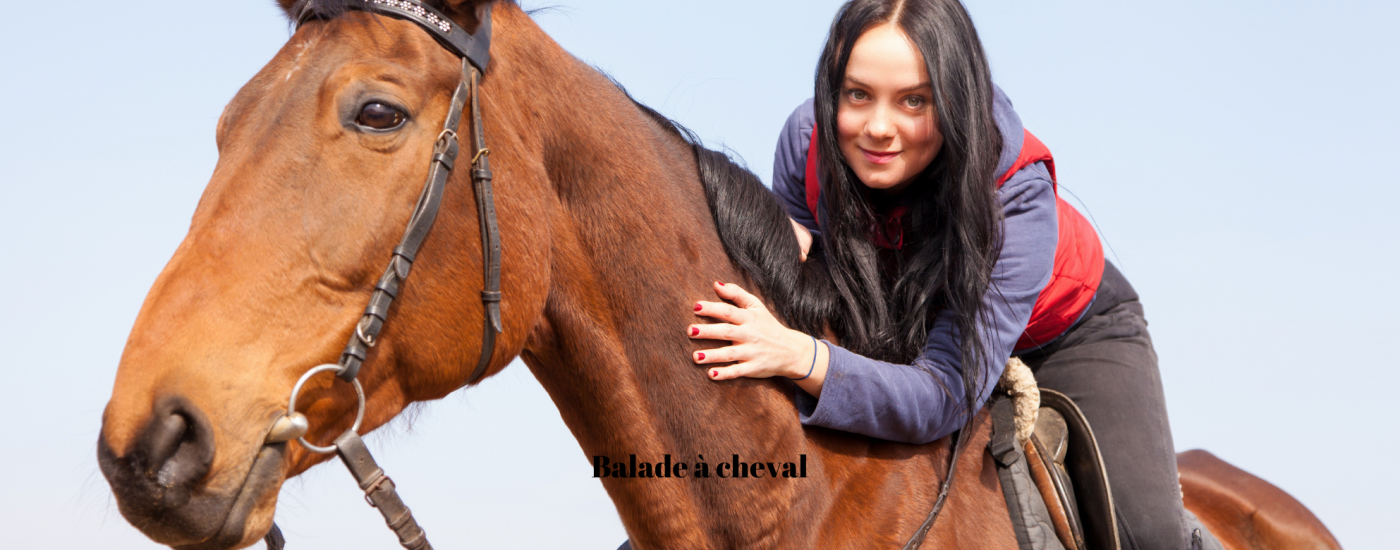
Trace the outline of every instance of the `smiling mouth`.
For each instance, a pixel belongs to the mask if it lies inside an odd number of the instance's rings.
[[[890,163],[898,157],[899,153],[898,151],[890,152],[876,152],[861,148],[862,153],[866,160],[872,163],[881,165]]]

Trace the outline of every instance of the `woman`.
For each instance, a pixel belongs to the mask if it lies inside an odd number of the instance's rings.
[[[1056,197],[1053,162],[1045,148],[1024,130],[1008,99],[991,82],[988,66],[973,24],[958,0],[852,0],[839,11],[820,61],[815,98],[794,111],[779,139],[773,187],[788,209],[805,252],[826,264],[844,303],[842,347],[784,327],[755,297],[733,284],[714,284],[723,302],[698,302],[695,315],[719,321],[689,326],[691,338],[729,340],[732,345],[696,352],[697,364],[732,364],[708,369],[712,381],[781,376],[796,381],[801,422],[900,442],[927,443],[951,434],[985,403],[1010,356],[1019,355],[1035,372],[1039,384],[1073,397],[1095,428],[1119,510],[1120,536],[1126,548],[1185,548],[1189,544],[1157,361],[1135,291],[1104,257],[1096,235],[1080,215]]]

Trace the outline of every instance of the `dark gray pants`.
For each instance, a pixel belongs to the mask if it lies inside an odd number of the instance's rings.
[[[1133,290],[1111,264],[1106,267],[1105,281],[1096,300],[1112,300],[1102,311],[1087,318],[1065,335],[1038,351],[1022,355],[1041,387],[1052,389],[1070,397],[1088,418],[1103,456],[1111,490],[1117,507],[1120,540],[1124,549],[1147,550],[1189,548],[1189,537],[1184,519],[1175,455],[1156,355],[1148,331],[1141,304]]]

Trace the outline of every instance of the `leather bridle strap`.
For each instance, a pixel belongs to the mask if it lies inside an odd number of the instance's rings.
[[[491,361],[497,334],[503,332],[500,305],[502,299],[501,284],[501,244],[495,208],[492,184],[493,176],[489,162],[490,150],[486,147],[479,103],[479,73],[473,67],[470,72],[469,80],[473,133],[472,143],[475,150],[473,161],[472,179],[475,192],[482,244],[484,277],[481,297],[485,311],[481,354],[478,364],[466,384],[472,384],[483,376]]]
[[[342,370],[336,375],[347,382],[354,381],[370,347],[374,347],[394,300],[398,296],[421,246],[432,227],[440,207],[445,186],[459,152],[459,147],[456,132],[468,94],[467,86],[468,68],[475,75],[475,70],[463,59],[463,79],[456,88],[444,126],[434,145],[428,176],[401,241],[394,249],[389,264],[375,286],[375,290],[339,360]]]
[[[419,251],[433,225],[441,205],[444,190],[460,151],[457,130],[469,100],[472,120],[472,178],[481,233],[484,274],[483,291],[484,325],[480,360],[465,384],[474,383],[485,374],[493,355],[497,333],[502,332],[500,275],[501,245],[492,189],[492,174],[479,104],[479,80],[489,61],[491,6],[485,6],[477,34],[468,33],[445,15],[413,0],[360,0],[343,6],[347,9],[367,11],[411,21],[429,32],[438,42],[461,59],[461,78],[455,88],[443,127],[434,144],[428,175],[402,239],[398,244],[338,362],[337,377],[353,383],[371,348],[376,344],[395,298],[399,295]],[[409,550],[432,550],[432,545],[398,495],[394,484],[377,465],[353,427],[335,440],[334,449],[359,483],[367,501],[381,512],[390,528],[395,531],[402,546]],[[336,14],[319,12],[314,2],[308,2],[298,18],[298,26],[312,19],[329,19]],[[275,522],[264,539],[271,550],[281,550],[285,542]],[[290,402],[295,404],[295,388]],[[361,393],[361,414],[364,405]]]
[[[488,64],[491,32],[491,5],[484,6],[480,26],[476,34],[468,33],[445,15],[413,0],[361,0],[345,5],[347,9],[367,11],[406,20],[426,30],[444,47],[462,59],[462,78],[454,92],[450,109],[434,147],[428,177],[400,244],[395,247],[391,261],[376,284],[375,289],[338,362],[343,369],[336,375],[348,383],[355,379],[369,351],[376,343],[394,299],[398,296],[421,246],[435,220],[447,182],[460,150],[457,129],[469,99],[472,120],[472,179],[481,231],[484,277],[481,295],[484,312],[484,324],[480,359],[465,384],[474,383],[484,376],[493,356],[497,334],[503,331],[500,308],[502,297],[500,286],[501,243],[495,210],[489,156],[479,104],[479,79]],[[300,24],[310,20],[327,17],[310,2],[298,19]]]

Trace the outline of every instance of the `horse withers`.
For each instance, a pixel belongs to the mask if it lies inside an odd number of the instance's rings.
[[[517,6],[500,0],[492,8],[491,66],[480,82],[480,109],[493,163],[501,244],[501,331],[483,374],[490,377],[519,355],[546,389],[587,457],[742,456],[746,461],[781,462],[806,455],[807,477],[763,479],[606,477],[601,480],[637,548],[885,548],[903,546],[927,519],[949,460],[950,444],[903,445],[799,425],[791,387],[779,379],[710,383],[689,354],[712,344],[687,338],[691,303],[711,298],[711,280],[737,281],[758,292],[789,321],[833,312],[812,298],[821,276],[802,263],[785,217],[773,198],[753,199],[757,178],[697,148],[678,130],[639,107],[608,79],[562,50]],[[286,413],[289,390],[310,367],[338,361],[412,213],[463,69],[459,59],[413,23],[359,10],[305,22],[270,62],[230,101],[215,130],[220,157],[183,242],[154,284],[133,327],[104,417],[97,454],[124,517],[153,540],[178,548],[217,549],[250,546],[269,531],[281,483],[328,458],[291,442],[264,443],[271,427]],[[357,376],[366,393],[362,432],[382,426],[413,402],[442,398],[475,378],[484,327],[482,237],[469,171],[458,168],[447,183],[440,213]],[[930,547],[1016,548],[1016,541],[986,447],[985,422],[973,421],[946,507],[927,535]],[[328,445],[353,424],[358,404],[352,387],[328,375],[309,378],[297,402],[311,444]],[[485,1],[449,0],[432,4],[467,30],[481,26]],[[1256,503],[1255,495],[1206,469],[1221,502]],[[1290,533],[1288,541],[1331,540],[1319,525]],[[1223,506],[1215,520],[1228,526],[1257,521]],[[317,10],[331,14],[353,0],[319,0]],[[759,235],[749,257],[734,240]],[[305,5],[281,0],[294,19]],[[1264,540],[1235,548],[1287,546]]]

